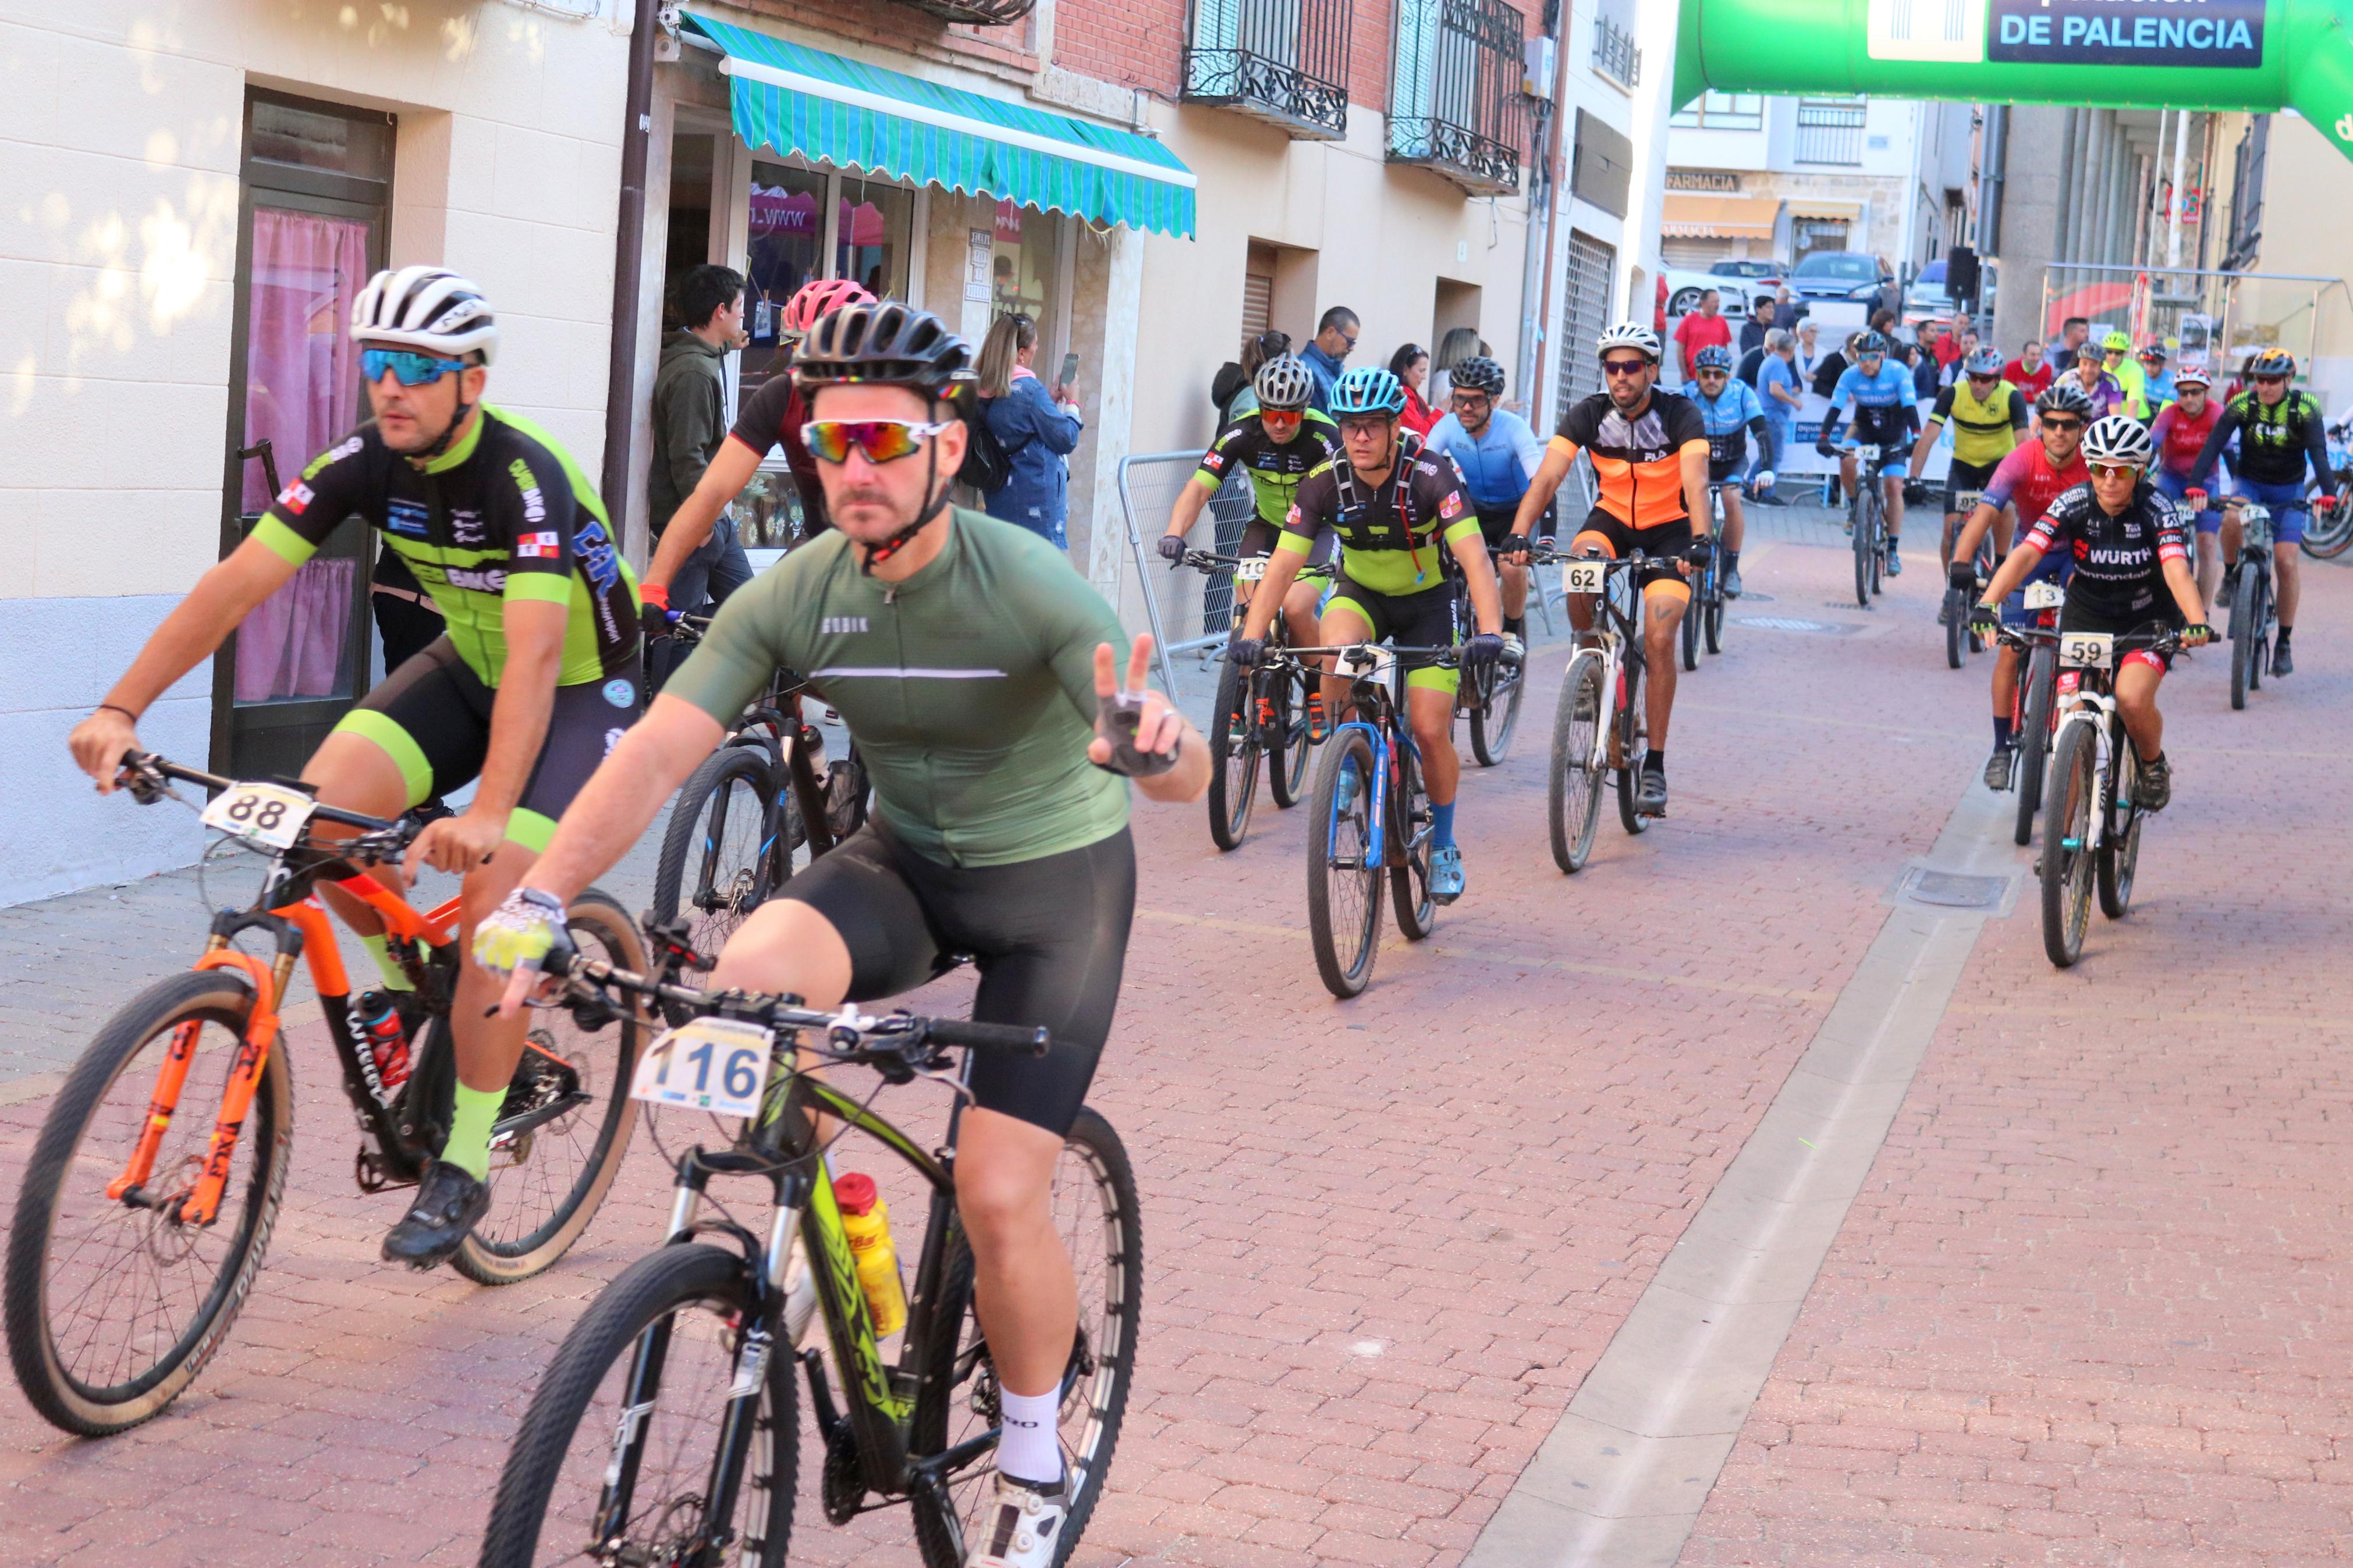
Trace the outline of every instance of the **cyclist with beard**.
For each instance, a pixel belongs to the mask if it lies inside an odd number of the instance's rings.
[[[1489,552],[1498,560],[1506,636],[1524,638],[1528,577],[1527,540],[1512,532],[1521,500],[1542,461],[1542,448],[1525,418],[1497,406],[1507,384],[1502,365],[1490,356],[1475,355],[1458,363],[1451,373],[1450,410],[1429,433],[1426,449],[1451,457],[1458,468]]]
[[[1861,333],[1855,341],[1856,360],[1838,378],[1815,447],[1820,456],[1839,458],[1842,487],[1849,496],[1856,492],[1858,461],[1855,453],[1838,449],[1835,443],[1844,410],[1852,404],[1856,441],[1880,446],[1883,455],[1894,452],[1918,427],[1917,395],[1913,376],[1890,356],[1888,340],[1874,330]],[[1901,574],[1900,534],[1905,513],[1905,481],[1899,472],[1884,471],[1882,479],[1885,524],[1884,569],[1890,578]]]
[[[1766,427],[1765,412],[1753,387],[1732,377],[1728,351],[1711,346],[1694,356],[1695,384],[1682,394],[1700,410],[1710,447],[1709,478],[1723,506],[1723,588],[1726,598],[1737,598],[1742,591],[1737,561],[1744,535],[1745,517],[1739,477],[1746,465],[1747,440],[1752,434],[1762,440]]]

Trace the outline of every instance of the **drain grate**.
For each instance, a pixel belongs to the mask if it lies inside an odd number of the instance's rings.
[[[1915,865],[1907,868],[1889,896],[1892,902],[1944,910],[2007,916],[2015,901],[2016,879],[2010,876],[1963,874]]]
[[[1749,616],[1732,617],[1737,625],[1766,630],[1841,636],[1853,635],[1865,628],[1852,625],[1826,623],[1797,617],[1775,616]]]

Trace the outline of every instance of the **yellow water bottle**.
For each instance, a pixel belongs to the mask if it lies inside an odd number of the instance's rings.
[[[906,1317],[905,1299],[894,1245],[889,1226],[887,1205],[881,1200],[872,1177],[849,1172],[835,1179],[834,1191],[878,1339],[887,1338],[903,1327]]]

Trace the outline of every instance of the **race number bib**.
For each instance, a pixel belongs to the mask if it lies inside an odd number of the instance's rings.
[[[316,803],[303,792],[284,786],[261,783],[240,783],[227,790],[206,805],[200,816],[204,825],[232,836],[280,850],[294,844],[306,820],[316,810]]]
[[[2023,604],[2026,611],[2036,612],[2057,608],[2063,605],[2066,591],[2060,584],[2045,581],[2028,584],[2023,590]]]
[[[2113,634],[2103,632],[2066,632],[2059,638],[2059,655],[2062,665],[2070,668],[2109,669],[2113,665]]]
[[[772,1057],[772,1033],[765,1026],[739,1020],[701,1018],[663,1033],[637,1062],[630,1096],[649,1103],[710,1111],[713,1114],[750,1119],[757,1115]]]
[[[1605,589],[1608,563],[1600,561],[1572,561],[1564,565],[1564,584],[1566,593],[1586,595],[1599,594]]]
[[[1270,557],[1261,555],[1244,559],[1237,563],[1233,575],[1237,582],[1257,582],[1264,577]]]

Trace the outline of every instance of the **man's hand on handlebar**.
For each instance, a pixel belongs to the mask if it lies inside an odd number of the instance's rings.
[[[1957,555],[1948,567],[1948,583],[1952,588],[1967,593],[1974,589],[1978,580],[1974,558],[1964,559]]]
[[[2339,498],[2325,494],[2320,494],[2313,497],[2309,504],[2309,510],[2316,514],[2325,517],[2336,510]]]
[[[2210,624],[2199,621],[2184,627],[2180,635],[2180,644],[2186,649],[2206,646],[2215,640],[2215,635]]]
[[[1980,602],[1972,606],[1968,621],[1968,630],[1989,638],[1999,636],[2000,625],[2000,606],[1997,604],[1988,604]]]
[[[1164,533],[1157,542],[1157,552],[1160,557],[1173,566],[1181,563],[1186,553],[1183,535]]]
[[[551,894],[523,886],[517,889],[477,927],[473,945],[473,959],[488,974],[512,976],[496,1011],[501,1017],[513,1017],[539,986],[552,954],[560,952],[567,959],[576,954],[565,921],[564,902]]]
[[[1509,562],[1525,561],[1530,552],[1530,541],[1527,535],[1515,531],[1506,536],[1499,544],[1497,553],[1500,559]]]
[[[2209,503],[2209,495],[2205,489],[2196,487],[2187,487],[2184,492],[2184,500],[2193,513],[2206,510]]]
[[[102,795],[111,794],[120,784],[119,774],[130,754],[140,750],[133,721],[119,709],[109,707],[95,710],[77,725],[69,736],[69,749],[77,765],[94,779],[97,791]]]

